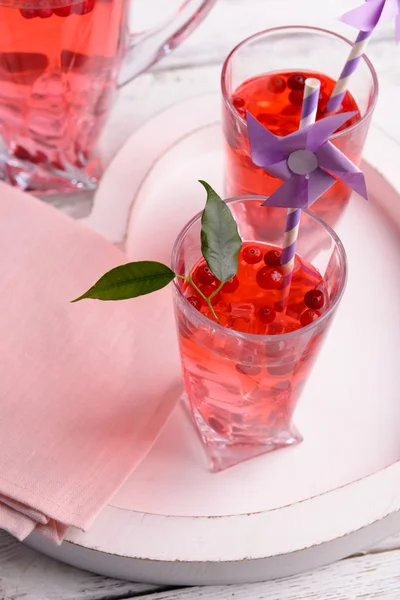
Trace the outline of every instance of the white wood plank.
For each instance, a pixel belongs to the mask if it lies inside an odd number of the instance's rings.
[[[204,21],[195,32],[167,57],[162,60],[156,68],[162,70],[179,67],[220,62],[237,43],[249,36],[261,30],[284,25],[304,25],[317,26],[338,32],[353,40],[356,30],[338,21],[339,16],[360,4],[360,0],[338,0],[321,2],[321,0],[304,0],[300,2],[296,0],[218,0]],[[134,11],[132,21],[135,28],[148,27],[165,16],[179,5],[179,0],[169,0],[167,4],[164,0],[134,0]],[[400,51],[395,49],[393,23],[387,23],[379,26],[374,34],[373,43],[389,42],[386,48],[398,57]]]
[[[0,532],[0,600],[7,600],[78,600],[113,600],[141,595],[159,589],[154,586],[131,583],[102,577],[64,565],[46,557],[28,548],[16,541],[4,532]]]
[[[157,593],[151,596],[151,600],[230,600],[234,599],[259,600],[370,600],[379,598],[381,600],[398,600],[400,596],[400,550],[376,555],[350,559],[315,572],[305,574],[301,576],[259,584],[236,586],[224,586],[204,588],[193,588]]]

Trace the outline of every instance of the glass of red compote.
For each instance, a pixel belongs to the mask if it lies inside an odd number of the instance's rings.
[[[303,439],[292,421],[295,408],[344,292],[347,274],[345,249],[332,229],[312,213],[303,210],[294,271],[286,308],[282,310],[282,301],[287,295],[282,287],[283,276],[280,264],[280,247],[270,240],[268,228],[263,229],[260,224],[266,209],[261,206],[262,198],[234,198],[228,202],[243,241],[237,274],[211,301],[219,323],[215,319],[210,309],[193,287],[180,278],[174,282],[174,300],[186,394],[193,420],[208,454],[212,470],[219,471],[255,456],[298,443]],[[194,283],[208,298],[219,284],[202,258],[200,241],[201,219],[200,213],[188,223],[178,237],[173,250],[172,268],[176,273],[187,276],[190,270]],[[286,211],[279,209],[277,221],[283,233]]]
[[[317,28],[294,26],[271,29],[257,34],[241,42],[230,54],[225,62],[222,73],[223,121],[226,155],[226,183],[225,196],[230,197],[249,194],[270,195],[281,185],[280,181],[252,163],[247,135],[246,116],[247,110],[275,135],[286,136],[299,128],[305,78],[314,77],[322,81],[317,121],[327,115],[326,109],[329,98],[348,56],[352,42],[332,32]],[[362,153],[378,94],[377,75],[369,59],[364,55],[357,69],[349,81],[348,91],[339,112],[360,111],[331,137],[331,141],[356,164],[360,164]],[[344,183],[338,182],[313,205],[312,210],[333,227],[348,202],[351,192]],[[268,219],[272,231],[276,209],[268,208],[263,219]]]

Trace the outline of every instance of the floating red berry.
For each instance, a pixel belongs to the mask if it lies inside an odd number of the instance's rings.
[[[289,100],[292,105],[297,106],[301,106],[303,102],[303,91],[298,90],[294,90],[290,92],[289,96]]]
[[[37,13],[40,18],[45,19],[50,18],[53,14],[53,10],[49,9],[41,9],[37,11]]]
[[[248,247],[244,248],[242,256],[244,261],[249,264],[255,264],[259,263],[262,259],[263,257],[263,253],[261,249],[259,247],[255,246],[246,246]]]
[[[283,278],[283,274],[281,270],[277,268],[268,267],[266,266],[259,270],[256,277],[257,284],[263,289],[270,290],[277,290],[281,288]]]
[[[201,284],[209,285],[213,284],[216,280],[216,279],[214,275],[210,269],[207,264],[202,264],[204,265],[199,266],[197,270],[195,271],[194,278],[195,282]]]
[[[304,75],[300,74],[294,74],[289,77],[288,81],[288,85],[291,90],[298,90],[303,91],[305,86],[306,77]]]
[[[222,288],[222,292],[229,294],[233,293],[238,289],[239,285],[239,281],[236,275],[234,277],[225,283]]]
[[[202,305],[202,303],[200,299],[195,296],[189,296],[187,300],[195,309],[200,310]]]
[[[266,253],[264,257],[264,261],[267,266],[278,266],[280,265],[281,257],[281,252],[277,250],[271,250]]]
[[[243,98],[239,97],[235,97],[232,102],[234,107],[237,109],[243,109],[245,105],[245,101]]]
[[[267,87],[270,92],[277,94],[283,93],[286,89],[287,86],[285,80],[281,77],[277,75],[272,77],[268,80]]]
[[[54,14],[60,17],[68,17],[73,12],[73,8],[72,5],[67,5],[69,6],[65,6],[54,9]]]
[[[310,324],[314,322],[320,317],[320,312],[309,309],[306,309],[302,314],[300,318],[300,322],[303,327],[305,327]]]
[[[304,295],[304,301],[307,307],[313,310],[321,309],[324,305],[324,301],[325,301],[323,292],[319,290],[311,290]]]
[[[276,312],[273,310],[267,307],[261,307],[258,311],[258,317],[260,321],[266,324],[270,324],[271,323],[275,320],[276,316]]]
[[[14,150],[13,153],[15,157],[21,160],[31,160],[32,156],[29,151],[24,148],[23,146],[17,145]]]
[[[28,9],[21,9],[20,12],[21,16],[26,19],[31,19],[37,17],[37,12],[36,10]]]
[[[207,299],[209,299],[212,294],[214,293],[217,288],[215,286],[211,285],[200,286],[201,293],[202,292]],[[219,303],[220,297],[220,292],[213,297],[211,301],[211,305],[214,306]]]

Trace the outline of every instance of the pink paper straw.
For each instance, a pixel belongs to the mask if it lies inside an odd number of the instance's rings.
[[[282,255],[281,258],[281,265],[285,275],[283,284],[284,288],[283,304],[286,305],[290,290],[290,285],[292,278],[295,261],[296,245],[298,236],[301,213],[301,209],[288,209],[284,235]],[[315,122],[318,108],[320,89],[321,84],[319,80],[314,78],[308,78],[305,83],[304,95],[300,125],[300,129],[307,127]]]
[[[343,70],[338,80],[327,105],[327,113],[334,112],[340,109],[352,75],[356,70],[361,60],[371,36],[374,30],[369,31],[360,31],[349,55]]]

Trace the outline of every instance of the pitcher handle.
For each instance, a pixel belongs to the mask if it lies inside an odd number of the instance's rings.
[[[176,47],[198,26],[217,0],[185,0],[179,8],[168,20],[158,27],[151,30],[138,33],[131,33],[127,55],[121,69],[118,82],[120,87],[124,85],[151,66]]]

